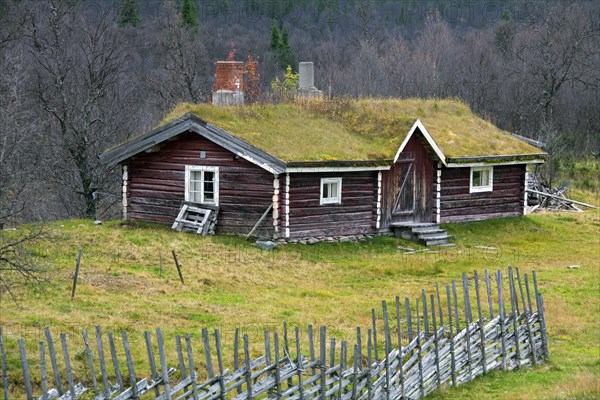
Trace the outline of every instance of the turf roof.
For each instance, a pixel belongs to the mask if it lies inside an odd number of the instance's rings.
[[[541,154],[541,150],[526,143],[499,129],[491,123],[475,115],[465,103],[454,99],[435,100],[413,99],[360,99],[328,102],[316,102],[215,107],[209,104],[179,104],[164,118],[161,125],[189,113],[193,113],[205,120],[225,130],[262,150],[284,161],[357,160],[393,159],[398,148],[417,119],[421,121],[447,159],[482,156],[508,156]]]

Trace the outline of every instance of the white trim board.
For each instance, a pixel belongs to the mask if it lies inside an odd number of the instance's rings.
[[[520,161],[514,160],[516,161],[496,162],[487,162],[465,163],[448,163],[446,166],[449,168],[472,167],[498,166],[512,165],[529,164],[543,164],[545,161],[541,159],[533,159],[535,160]]]
[[[446,165],[446,157],[438,146],[433,139],[427,130],[418,118],[413,125],[402,143],[399,148],[394,158],[393,163],[396,163],[401,153],[404,149],[416,130],[418,128],[421,133],[425,138],[443,164]]]
[[[285,169],[285,173],[315,173],[338,172],[349,172],[372,171],[380,171],[387,170],[391,169],[391,165],[387,166],[361,167],[291,167]]]

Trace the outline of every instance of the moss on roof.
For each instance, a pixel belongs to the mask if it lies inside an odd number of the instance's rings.
[[[484,156],[505,156],[543,153],[542,151],[499,129],[491,123],[475,115],[464,102],[453,99],[436,100],[414,99],[370,99],[325,101],[319,102],[312,101],[290,104],[266,104],[220,107],[216,107],[209,104],[180,104],[165,117],[161,124],[169,122],[190,112],[284,161],[357,160],[392,159],[410,129],[417,119],[421,121],[447,159],[452,158]]]

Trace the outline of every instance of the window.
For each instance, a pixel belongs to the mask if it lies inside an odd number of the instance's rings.
[[[321,190],[320,203],[321,205],[330,204],[341,204],[341,196],[342,178],[321,178]]]
[[[493,167],[472,167],[470,177],[470,193],[483,192],[493,191]]]
[[[218,206],[219,200],[219,167],[201,166],[186,166],[185,185],[185,201],[196,203],[212,204]]]

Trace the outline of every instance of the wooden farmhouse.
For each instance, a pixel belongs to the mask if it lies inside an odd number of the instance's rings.
[[[123,215],[125,219],[173,224],[183,204],[205,206],[217,211],[215,233],[247,234],[258,224],[255,235],[283,239],[374,234],[412,226],[420,226],[522,215],[526,208],[526,178],[528,165],[543,162],[547,154],[473,114],[467,105],[457,100],[364,99],[332,102],[316,101],[289,104],[235,105],[222,107],[206,104],[178,106],[159,127],[101,154],[101,160],[110,165],[121,164],[123,174]],[[430,229],[432,239],[439,237]]]

